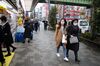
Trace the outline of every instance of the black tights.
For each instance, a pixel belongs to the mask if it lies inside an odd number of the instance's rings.
[[[1,44],[0,47],[0,62],[3,62],[4,60],[4,59],[2,51]]]
[[[11,46],[14,50],[15,47],[11,45],[13,44],[6,44],[6,46],[8,54],[10,54],[10,48]]]
[[[76,60],[78,60],[78,51],[74,51],[75,59]],[[67,49],[67,58],[69,55],[68,56],[69,53],[69,49]]]

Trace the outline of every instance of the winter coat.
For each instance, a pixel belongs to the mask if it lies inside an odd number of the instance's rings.
[[[11,31],[10,24],[7,22],[4,26],[0,27],[3,29],[1,30],[3,34],[2,35],[2,40],[4,43],[5,44],[12,44],[13,43],[13,39]]]
[[[4,37],[3,36],[3,32],[1,24],[0,27],[0,45],[3,41]]]
[[[67,47],[66,45],[67,49],[70,49],[74,51],[78,51],[79,49],[79,43],[70,44],[72,43],[70,43],[70,39],[71,35],[78,37],[79,31],[79,27],[78,26],[70,25],[72,26],[68,26],[66,30],[68,35],[67,38]]]
[[[62,37],[63,35],[60,29],[62,28],[59,28],[58,30],[59,25],[56,25],[55,36],[56,47],[60,46],[62,41]]]
[[[24,34],[24,38],[30,38],[31,37],[31,33],[33,28],[32,28],[30,23],[29,22],[25,22],[24,25],[25,30]]]

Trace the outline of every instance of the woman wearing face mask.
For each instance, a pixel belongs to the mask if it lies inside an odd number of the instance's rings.
[[[76,62],[80,62],[80,60],[78,58],[78,54],[79,46],[79,42],[71,44],[70,42],[70,38],[73,37],[77,37],[78,39],[79,30],[78,23],[78,19],[74,19],[73,21],[72,19],[71,25],[67,27],[67,31],[66,29],[68,35],[67,39],[68,37],[67,41],[68,45],[67,43],[67,57],[68,55],[69,49],[73,50],[74,51],[75,59]]]
[[[65,37],[66,33],[65,31],[66,25],[66,20],[65,19],[61,19],[61,20],[56,26],[55,37],[57,49],[57,54],[55,54],[59,57],[60,57],[59,50],[60,46],[62,45],[63,46],[64,56],[64,61],[69,61],[66,54],[67,50],[66,48],[67,40],[66,41],[67,37]],[[63,40],[62,41],[62,39],[63,39]],[[63,43],[62,44],[62,42],[63,42]]]
[[[5,44],[8,52],[8,54],[4,56],[6,57],[11,55],[10,51],[10,47],[14,48],[13,49],[12,53],[13,52],[14,52],[16,48],[17,47],[12,46],[13,40],[13,39],[10,26],[8,22],[7,23],[7,18],[5,16],[1,16],[0,20],[1,18],[1,25],[3,36],[2,34],[3,38],[3,42],[2,40],[3,44]]]

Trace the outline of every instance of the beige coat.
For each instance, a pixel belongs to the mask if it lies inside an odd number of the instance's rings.
[[[62,37],[63,35],[60,29],[58,29],[59,25],[56,25],[55,35],[56,47],[59,47],[62,41]]]

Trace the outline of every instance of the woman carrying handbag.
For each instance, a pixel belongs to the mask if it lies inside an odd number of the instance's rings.
[[[59,50],[61,45],[62,45],[64,53],[64,61],[69,61],[66,55],[67,49],[66,50],[67,39],[66,41],[67,38],[65,32],[66,24],[66,20],[62,18],[58,24],[56,25],[55,38],[57,50],[57,54],[56,52],[57,57],[61,57],[60,56]]]
[[[78,58],[79,44],[78,36],[80,35],[78,35],[79,33],[78,20],[79,19],[74,19],[73,21],[72,19],[71,25],[68,26],[66,30],[67,32],[68,37],[67,38],[67,56],[68,58],[69,49],[73,50],[74,52],[75,58],[75,62],[80,62],[80,60]]]

